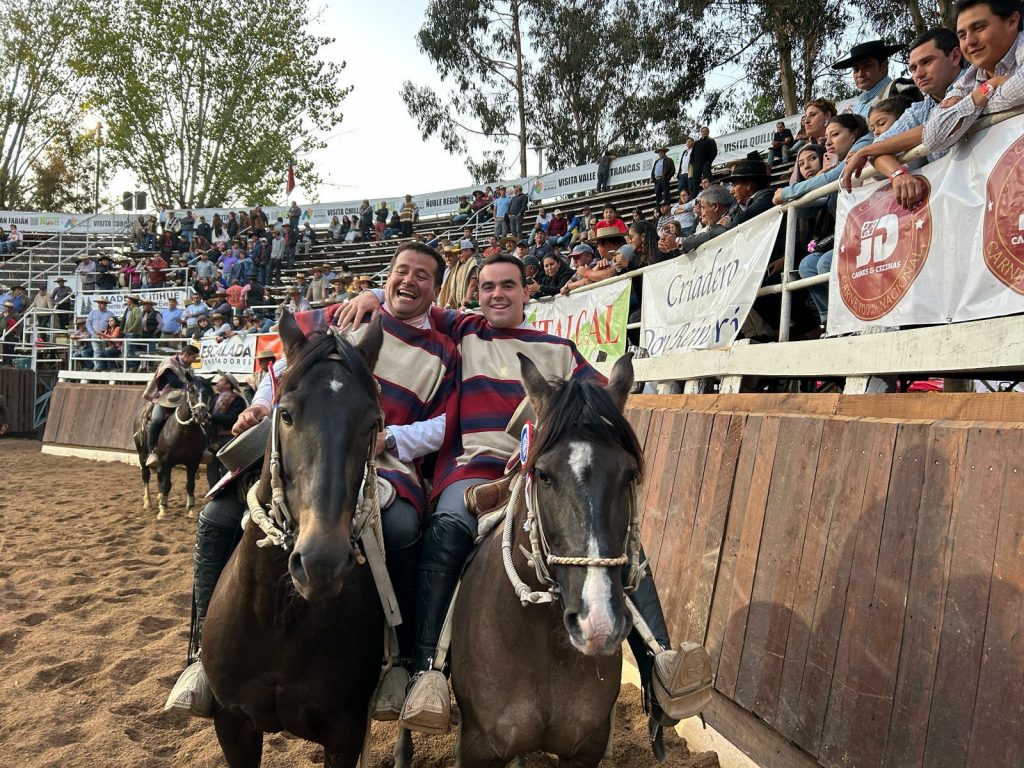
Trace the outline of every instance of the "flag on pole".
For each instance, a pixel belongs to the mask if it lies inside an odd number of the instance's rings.
[[[286,194],[290,196],[296,185],[293,165],[290,161],[288,168],[287,175],[287,190]]]

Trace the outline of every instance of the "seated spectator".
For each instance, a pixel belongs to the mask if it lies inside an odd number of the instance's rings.
[[[861,169],[870,161],[877,171],[889,177],[895,197],[904,208],[911,209],[917,205],[927,192],[928,186],[897,159],[897,155],[918,146],[923,140],[924,125],[934,110],[962,75],[964,63],[958,38],[951,30],[942,27],[930,30],[919,37],[911,44],[908,66],[915,83],[926,95],[922,101],[913,103],[892,126],[869,145],[848,156],[843,173],[842,186],[849,191],[854,177],[859,176]],[[933,162],[945,155],[948,149],[927,154],[927,162]]]
[[[527,256],[523,262],[524,270],[526,274],[526,287],[527,291],[531,297],[539,295],[540,286],[538,280],[539,275],[541,272],[541,260],[534,256]]]
[[[483,258],[485,259],[491,256],[502,252],[502,247],[499,243],[497,235],[491,234],[488,239],[488,247],[483,252]]]
[[[570,219],[567,228],[567,232],[570,237],[567,245],[572,246],[581,240],[585,238],[589,225],[590,211],[589,206],[584,206],[581,212]]]
[[[309,303],[303,295],[298,286],[293,285],[288,288],[288,299],[284,304],[284,309],[293,313],[293,314],[304,311],[310,311],[311,307]]]
[[[473,199],[470,206],[471,210],[471,215],[475,215],[475,219],[478,223],[487,220],[489,217],[487,210],[493,202],[493,198],[486,194],[481,190],[473,190]]]
[[[595,229],[599,229],[612,226],[617,227],[621,233],[626,234],[628,230],[627,226],[623,220],[619,217],[615,208],[611,205],[606,205],[603,210],[603,218],[596,222]]]
[[[737,226],[772,208],[773,204],[773,193],[770,187],[771,176],[767,165],[762,160],[742,160],[734,166],[730,175],[722,181],[731,184],[732,192],[737,205],[730,213],[729,227]]]
[[[687,236],[693,233],[696,225],[696,217],[694,211],[694,207],[695,201],[691,201],[689,192],[684,188],[679,194],[678,202],[673,207],[671,211],[673,218],[679,223],[683,236]]]
[[[539,288],[537,295],[542,297],[559,295],[563,287],[573,278],[574,272],[559,258],[553,255],[548,255],[542,261],[543,273],[537,277]]]
[[[469,220],[472,210],[469,200],[467,195],[460,195],[456,211],[451,217],[452,224],[462,224]]]
[[[311,254],[312,248],[317,242],[315,231],[312,228],[308,220],[304,224],[299,236],[299,243],[298,241],[299,252],[303,257],[307,257]]]
[[[844,161],[847,155],[871,143],[872,138],[868,131],[867,122],[860,115],[845,113],[830,120],[826,129],[826,151],[822,172],[810,179],[776,190],[774,197],[775,204],[782,204],[794,200],[839,178],[842,174]]]
[[[552,214],[546,213],[546,209],[543,207],[539,207],[534,226],[535,231],[538,229],[542,230],[547,233],[549,224],[553,217]]]
[[[547,242],[547,235],[544,230],[538,229],[534,234],[534,245],[529,248],[529,255],[536,257],[539,260],[552,253],[552,248],[551,244]]]
[[[334,214],[328,228],[328,236],[332,242],[340,242],[343,237],[343,231],[342,224],[338,216]]]
[[[564,246],[569,242],[570,236],[568,233],[568,221],[564,214],[560,209],[556,209],[553,213],[551,219],[548,223],[546,230],[549,241],[554,245]]]
[[[20,248],[23,241],[23,235],[18,229],[16,224],[12,224],[8,233],[6,240],[0,243],[0,253],[13,254]]]
[[[90,341],[90,334],[86,327],[86,319],[79,319],[75,321],[75,330],[69,335],[74,345],[71,356],[73,360],[79,360],[82,368],[87,370],[93,367],[89,360],[92,355],[92,347]]]
[[[833,70],[852,69],[853,84],[860,93],[855,99],[850,111],[866,119],[873,103],[889,97],[893,82],[889,76],[889,57],[901,49],[901,45],[887,45],[884,40],[873,40],[854,45],[848,56],[832,64]]]
[[[658,208],[656,226],[659,230],[666,224],[674,219],[672,212],[672,207],[671,203],[666,201],[662,203]],[[635,221],[632,226],[637,226],[640,222]]]
[[[868,116],[868,126],[873,137],[878,138],[887,131],[903,114],[911,104],[910,100],[903,96],[894,96],[877,102],[872,106]]]
[[[231,308],[233,314],[240,314],[245,307],[245,300],[244,289],[241,283],[237,280],[232,280],[230,285],[226,291],[226,299],[228,304]]]
[[[636,266],[634,260],[637,254],[633,245],[615,228],[606,228],[598,231],[596,241],[597,258],[592,264],[588,276],[589,283],[597,282],[614,276],[622,272],[631,270]]]
[[[729,221],[728,214],[735,202],[733,195],[725,186],[717,184],[710,186],[701,192],[698,198],[701,204],[701,219],[705,229],[699,233],[683,238],[679,242],[679,252],[688,253],[728,230]]]
[[[801,122],[801,132],[804,138],[793,146],[792,154],[798,152],[804,144],[809,143],[824,145],[825,131],[828,121],[838,113],[837,107],[833,101],[826,99],[821,98],[811,100],[805,104],[803,116]],[[795,182],[796,169],[794,169],[790,184]]]
[[[770,168],[777,162],[785,163],[789,161],[790,157],[790,152],[794,143],[794,138],[791,130],[787,127],[783,121],[778,121],[773,136],[768,155],[768,164]]]
[[[387,226],[384,231],[383,235],[383,239],[387,239],[396,238],[400,236],[402,229],[402,224],[399,212],[398,211],[393,211]]]
[[[594,256],[594,251],[589,245],[581,244],[575,247],[571,254],[572,263],[575,270],[571,278],[560,290],[561,295],[567,295],[574,289],[581,287],[590,283],[589,277]]]
[[[194,275],[198,279],[205,279],[211,282],[217,277],[217,268],[215,263],[211,261],[206,251],[201,251],[198,260],[194,263],[193,268]]]

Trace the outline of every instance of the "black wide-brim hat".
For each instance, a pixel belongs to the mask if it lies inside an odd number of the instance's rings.
[[[735,164],[731,173],[721,180],[726,183],[748,179],[760,180],[766,182],[770,180],[770,173],[764,161],[748,159],[743,159]]]
[[[887,45],[883,39],[878,39],[857,44],[852,47],[848,56],[832,64],[831,68],[835,70],[852,68],[857,61],[870,58],[882,61],[888,59],[891,55],[900,51],[904,47],[900,45]]]

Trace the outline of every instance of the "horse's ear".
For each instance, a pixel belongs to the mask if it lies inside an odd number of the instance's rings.
[[[543,414],[552,389],[532,360],[523,353],[517,352],[520,363],[523,384],[532,406],[538,418]]]
[[[620,357],[616,362],[613,368],[609,382],[606,389],[616,407],[621,413],[624,409],[626,401],[634,382],[634,373],[632,363],[633,354],[630,352]]]
[[[282,344],[286,358],[290,360],[294,360],[298,352],[306,345],[308,341],[291,312],[285,310],[278,324],[278,331]]]
[[[362,354],[371,373],[375,368],[383,341],[383,333],[381,316],[378,312],[374,316],[359,342],[355,345],[357,350]]]

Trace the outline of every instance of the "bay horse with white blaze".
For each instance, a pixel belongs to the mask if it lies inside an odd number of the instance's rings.
[[[214,717],[218,740],[230,768],[254,768],[261,763],[263,733],[284,730],[324,746],[326,768],[350,768],[357,764],[367,730],[370,702],[380,674],[384,650],[384,615],[369,567],[356,567],[353,515],[382,416],[373,371],[383,338],[379,320],[373,323],[356,347],[332,332],[307,339],[289,313],[283,314],[279,329],[289,363],[272,412],[272,436],[255,496],[264,510],[271,501],[280,514],[292,518],[293,547],[260,547],[264,532],[250,519],[240,543],[217,583],[203,631],[202,663],[215,698]]]
[[[195,516],[195,480],[204,452],[208,449],[212,433],[210,411],[214,394],[211,384],[202,376],[195,376],[182,391],[180,400],[173,412],[163,425],[155,448],[149,447],[145,425],[145,417],[149,403],[141,409],[135,420],[135,443],[139,458],[143,487],[143,511],[151,511],[149,484],[152,470],[146,463],[150,450],[155,450],[158,460],[156,468],[158,492],[158,519],[165,519],[167,512],[167,502],[170,492],[173,466],[182,465],[186,468],[186,515],[191,518]]]
[[[623,569],[634,561],[635,485],[643,470],[643,455],[633,431],[621,413],[634,378],[629,354],[616,361],[607,389],[590,380],[548,383],[530,359],[519,353],[523,383],[539,422],[523,468],[526,502],[517,505],[504,542],[501,533],[486,538],[464,572],[453,616],[451,644],[451,681],[461,714],[456,758],[461,768],[496,768],[538,750],[559,756],[559,765],[568,768],[598,766],[608,746],[615,702],[619,691],[622,661],[621,644],[633,626],[623,587]],[[523,590],[552,590],[554,601],[524,605],[505,566],[503,548],[509,554]],[[521,548],[545,562],[543,582]]]

